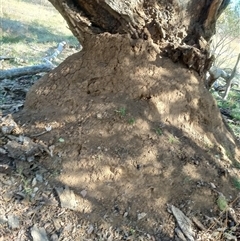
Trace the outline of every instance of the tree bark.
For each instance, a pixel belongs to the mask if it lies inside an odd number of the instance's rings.
[[[63,16],[66,20],[72,32],[84,46],[91,34],[99,34],[107,32],[113,34],[119,33],[122,34],[128,34],[134,39],[150,39],[163,52],[174,61],[179,61],[194,69],[203,75],[210,66],[212,62],[208,49],[209,47],[208,42],[215,31],[215,25],[218,17],[227,6],[231,0],[208,0],[194,1],[188,0],[180,1],[176,0],[168,1],[164,0],[160,1],[152,0],[129,0],[125,1],[121,0],[117,1],[109,0],[91,0],[87,1],[81,0],[71,0],[67,1],[61,0],[49,0]]]

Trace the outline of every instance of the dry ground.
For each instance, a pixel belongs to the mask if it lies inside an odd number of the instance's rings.
[[[38,81],[28,94],[24,110],[14,113],[13,118],[17,125],[12,122],[6,125],[6,120],[1,119],[1,149],[0,160],[1,166],[0,185],[0,234],[1,240],[38,240],[36,235],[42,235],[41,240],[180,240],[176,234],[177,223],[171,211],[171,205],[178,207],[193,221],[192,227],[195,232],[194,240],[236,240],[240,239],[239,228],[240,213],[239,184],[239,149],[235,144],[235,140],[223,122],[216,103],[206,89],[203,88],[197,75],[164,57],[156,57],[156,53],[145,43],[136,44],[132,49],[124,48],[115,49],[116,43],[120,46],[126,46],[126,38],[116,35],[106,43],[111,51],[102,52],[97,46],[104,46],[106,40],[100,38],[95,46],[88,46],[92,51],[82,51],[72,56],[58,68]],[[6,97],[14,101],[20,94],[12,88],[6,90]],[[19,84],[29,87],[25,79],[18,79]],[[14,126],[6,132],[6,126]],[[132,59],[125,58],[129,52]],[[146,47],[150,51],[145,54]]]

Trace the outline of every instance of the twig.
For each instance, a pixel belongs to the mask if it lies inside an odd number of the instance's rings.
[[[11,60],[16,58],[12,57],[0,56],[0,60]]]
[[[31,135],[30,136],[31,138],[40,136],[45,134],[49,132],[49,130],[45,130],[47,131],[43,131],[43,132]]]

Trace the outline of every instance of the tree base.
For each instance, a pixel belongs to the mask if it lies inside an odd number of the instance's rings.
[[[26,111],[36,112],[37,118],[45,118],[64,121],[60,116],[65,115],[70,115],[74,118],[78,119],[82,117],[83,106],[85,102],[102,100],[107,99],[123,99],[134,102],[141,100],[152,106],[153,110],[151,114],[154,120],[176,128],[198,139],[205,138],[214,143],[222,143],[234,142],[232,137],[226,129],[216,103],[209,92],[205,88],[203,83],[195,72],[185,68],[180,64],[174,63],[170,60],[159,53],[159,49],[150,42],[139,40],[134,41],[123,35],[115,35],[105,34],[98,36],[93,36],[89,39],[88,44],[82,52],[72,55],[51,73],[45,76],[35,84],[27,96],[25,107]],[[144,117],[148,119],[149,115]]]
[[[215,195],[209,196],[209,191],[207,187],[200,189],[196,188],[196,182],[202,180],[206,183],[213,182],[219,186],[225,195],[236,195],[237,191],[229,183],[219,175],[231,161],[238,161],[239,153],[233,137],[224,124],[216,103],[196,73],[179,64],[175,64],[167,58],[158,53],[157,49],[147,41],[132,42],[127,36],[106,34],[95,37],[91,37],[82,52],[72,55],[57,68],[37,82],[28,94],[24,110],[21,117],[21,121],[26,122],[30,117],[29,133],[33,133],[47,125],[51,125],[53,130],[41,137],[43,141],[55,146],[54,154],[62,157],[62,173],[58,180],[76,190],[88,189],[88,204],[85,210],[94,219],[97,215],[100,221],[103,212],[108,213],[115,223],[124,221],[124,211],[129,210],[129,220],[135,223],[137,212],[144,212],[151,218],[147,221],[137,224],[147,230],[153,230],[154,224],[160,217],[167,218],[168,214],[164,211],[166,203],[171,202],[178,205],[187,200],[192,200],[185,207],[195,209],[207,214],[215,203]],[[120,215],[115,217],[111,211],[117,204]],[[78,207],[81,214],[83,207]],[[59,138],[65,141],[59,143]],[[52,163],[51,159],[45,162]],[[191,181],[186,183],[186,178]],[[93,210],[99,211],[94,214]]]

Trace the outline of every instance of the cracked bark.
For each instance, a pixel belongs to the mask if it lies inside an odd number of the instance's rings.
[[[62,15],[66,20],[71,30],[84,47],[89,39],[90,35],[98,35],[107,32],[111,34],[128,34],[133,39],[139,39],[152,40],[153,44],[157,45],[164,53],[174,61],[183,62],[186,66],[195,70],[202,76],[211,67],[212,59],[209,55],[209,47],[208,42],[215,31],[215,25],[218,17],[231,1],[227,0],[208,0],[194,1],[188,0],[180,1],[176,0],[168,1],[164,0],[160,1],[154,0],[120,0],[116,1],[112,0],[90,0],[86,1],[82,0],[49,0]]]

